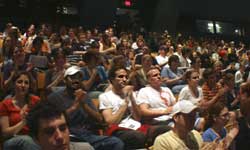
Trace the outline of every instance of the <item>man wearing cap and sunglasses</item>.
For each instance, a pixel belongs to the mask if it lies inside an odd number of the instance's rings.
[[[82,85],[83,75],[78,66],[71,66],[65,71],[64,75],[64,79],[66,87],[58,90],[54,92],[49,95],[48,100],[53,103],[58,105],[60,107],[66,112],[69,117],[69,128],[70,134],[76,139],[74,140],[87,142],[97,150],[99,149],[106,150],[112,150],[123,149],[123,142],[116,137],[100,136],[96,135],[90,131],[91,127],[94,122],[103,122],[102,117],[97,110],[89,98],[87,98],[87,93],[83,89]]]

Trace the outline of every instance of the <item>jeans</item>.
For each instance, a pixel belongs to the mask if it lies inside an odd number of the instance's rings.
[[[15,136],[5,141],[3,146],[3,150],[39,150],[41,149],[33,140],[30,136],[26,135],[19,135]]]
[[[96,135],[86,130],[82,129],[70,129],[70,134],[75,135],[73,136],[77,137],[78,141],[81,141],[90,143],[90,145],[94,147],[95,150],[123,150],[124,148],[124,143],[118,138],[111,136],[112,137],[106,136],[102,136]]]

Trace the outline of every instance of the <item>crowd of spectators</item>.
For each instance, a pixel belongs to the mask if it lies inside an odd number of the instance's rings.
[[[166,32],[162,33],[150,32],[123,32],[117,33],[115,28],[110,27],[104,30],[96,28],[92,30],[81,27],[70,27],[62,26],[54,28],[51,24],[36,25],[32,24],[25,31],[21,31],[11,23],[7,23],[5,30],[0,35],[0,122],[2,149],[73,149],[75,142],[83,143],[74,147],[86,149],[138,149],[145,148],[158,150],[167,149],[248,149],[250,141],[250,51],[244,42],[236,41],[227,41],[217,38],[208,38],[204,37],[194,38],[190,36],[186,38],[181,36],[173,37]]]

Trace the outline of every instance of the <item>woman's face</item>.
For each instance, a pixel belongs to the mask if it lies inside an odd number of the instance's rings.
[[[195,86],[193,85],[198,86],[198,83],[200,78],[199,77],[199,73],[197,72],[193,72],[193,74],[192,72],[189,80],[188,78],[188,84],[193,86]]]
[[[224,107],[218,116],[215,117],[215,123],[217,123],[221,125],[221,126],[225,126],[229,120],[230,116],[229,112],[227,107]]]
[[[28,93],[30,85],[30,81],[28,77],[28,76],[23,74],[23,75],[20,76],[15,82],[15,93],[17,93],[21,95],[26,95]]]

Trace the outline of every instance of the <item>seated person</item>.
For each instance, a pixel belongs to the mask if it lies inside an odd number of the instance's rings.
[[[137,105],[135,101],[134,96],[132,89],[130,90],[124,90],[127,80],[128,75],[126,69],[122,67],[112,67],[109,73],[109,79],[112,86],[111,90],[101,94],[99,97],[100,103],[100,109],[105,120],[110,126],[107,130],[107,134],[115,136],[120,138],[125,144],[125,149],[136,149],[145,147],[146,135],[145,135],[147,131],[145,127],[141,125],[140,120],[140,113]]]
[[[65,70],[66,58],[64,51],[61,49],[57,49],[51,54],[54,54],[54,62],[55,66],[54,67],[49,69],[46,73],[46,89],[50,92],[58,88],[59,87],[64,86],[63,77]]]
[[[161,76],[162,78],[163,76],[164,82],[166,85],[166,86],[170,87],[170,88],[174,94],[179,94],[179,93],[184,86],[186,86],[186,84],[184,80],[183,81],[183,77],[184,73],[183,70],[179,69],[178,68],[179,64],[180,66],[179,57],[177,55],[173,55],[171,56],[170,56],[168,61],[169,67],[164,67],[161,72]]]
[[[93,51],[89,50],[91,51],[86,52],[83,57],[84,62],[87,64],[85,67],[81,68],[81,70],[83,73],[83,82],[82,82],[85,89],[85,90],[89,91],[88,94],[91,99],[94,98],[98,98],[98,97],[104,90],[107,85],[107,75],[103,66],[99,65],[101,64],[99,63],[101,58],[99,53],[94,51]]]
[[[228,111],[232,111],[238,109],[239,109],[239,103],[240,99],[238,95],[237,94],[235,82],[234,75],[231,73],[226,73],[223,77],[223,87],[229,88],[228,89],[228,90],[225,94],[225,103],[227,107],[230,110]]]
[[[230,113],[227,107],[223,103],[219,102],[218,102],[212,106],[209,110],[209,117],[207,123],[209,128],[204,132],[202,136],[204,141],[207,142],[212,142],[216,140],[224,140],[227,148],[229,148],[229,147],[238,133],[239,130],[238,125],[236,122],[232,125],[231,129],[227,131],[225,127],[226,125],[229,121],[230,117]]]
[[[87,94],[82,88],[82,84],[83,75],[78,66],[71,66],[65,71],[64,75],[64,79],[66,87],[63,89],[59,89],[53,92],[48,96],[48,100],[52,103],[57,105],[67,113],[69,120],[69,129],[71,134],[79,141],[87,142],[97,150],[103,149],[108,150],[112,149],[116,150],[119,149],[123,149],[123,144],[121,140],[115,137],[100,136],[95,134],[91,131],[91,127],[93,127],[93,123],[98,122],[102,123],[103,118],[100,113],[96,110],[94,105],[91,100],[87,98]]]
[[[169,88],[161,86],[162,82],[159,69],[155,67],[152,67],[147,73],[147,77],[149,85],[148,86],[141,89],[138,94],[137,101],[138,104],[143,118],[143,123],[151,124],[155,125],[158,124],[167,124],[172,122],[171,117],[169,115],[172,110],[172,106],[176,103],[176,100],[173,94]]]
[[[40,147],[41,149],[46,150],[51,150],[55,149],[62,150],[60,149],[69,150],[75,150],[79,149],[90,150],[94,150],[94,148],[87,143],[83,142],[70,142],[70,136],[68,125],[66,119],[66,113],[59,109],[57,105],[52,104],[47,101],[42,101],[36,105],[30,112],[27,118],[28,125],[30,129],[30,132],[33,138]]]
[[[206,69],[205,70],[203,73],[204,84],[202,86],[203,99],[206,103],[207,101],[207,108],[211,107],[214,104],[219,101],[225,101],[224,97],[226,92],[228,91],[228,88],[226,87],[222,87],[221,84],[216,82],[216,74],[214,74],[214,70],[210,68]]]
[[[157,137],[154,144],[154,149],[159,150],[178,150],[176,149],[185,150],[183,149],[197,150],[201,149],[203,142],[200,133],[195,130],[193,130],[194,126],[197,107],[189,101],[183,100],[178,102],[173,106],[173,110],[171,113],[174,123],[175,124],[173,129]]]
[[[144,87],[148,84],[147,81],[147,77],[146,75],[150,68],[151,68],[152,64],[152,57],[150,55],[146,54],[142,56],[142,67],[139,69],[135,71],[133,71],[132,75],[131,73],[129,77],[129,81],[132,80],[136,80],[138,81],[137,85],[138,84],[140,88]]]
[[[18,72],[13,78],[14,88],[13,90],[15,94],[10,96],[12,97],[3,100],[0,104],[0,121],[1,137],[6,138],[4,142],[3,147],[5,149],[19,149],[24,150],[31,149],[35,149],[37,146],[33,141],[31,137],[28,136],[29,132],[29,129],[26,124],[26,117],[29,112],[29,108],[30,109],[36,105],[36,104],[40,99],[39,97],[32,95],[30,90],[29,92],[29,90],[31,86],[31,78],[29,73],[27,72]]]
[[[178,97],[180,101],[181,100],[187,100],[191,101],[194,105],[196,105],[203,99],[203,95],[201,87],[200,88],[198,84],[199,82],[199,74],[197,70],[191,69],[193,70],[188,70],[185,74],[185,79],[188,84],[182,89]]]

